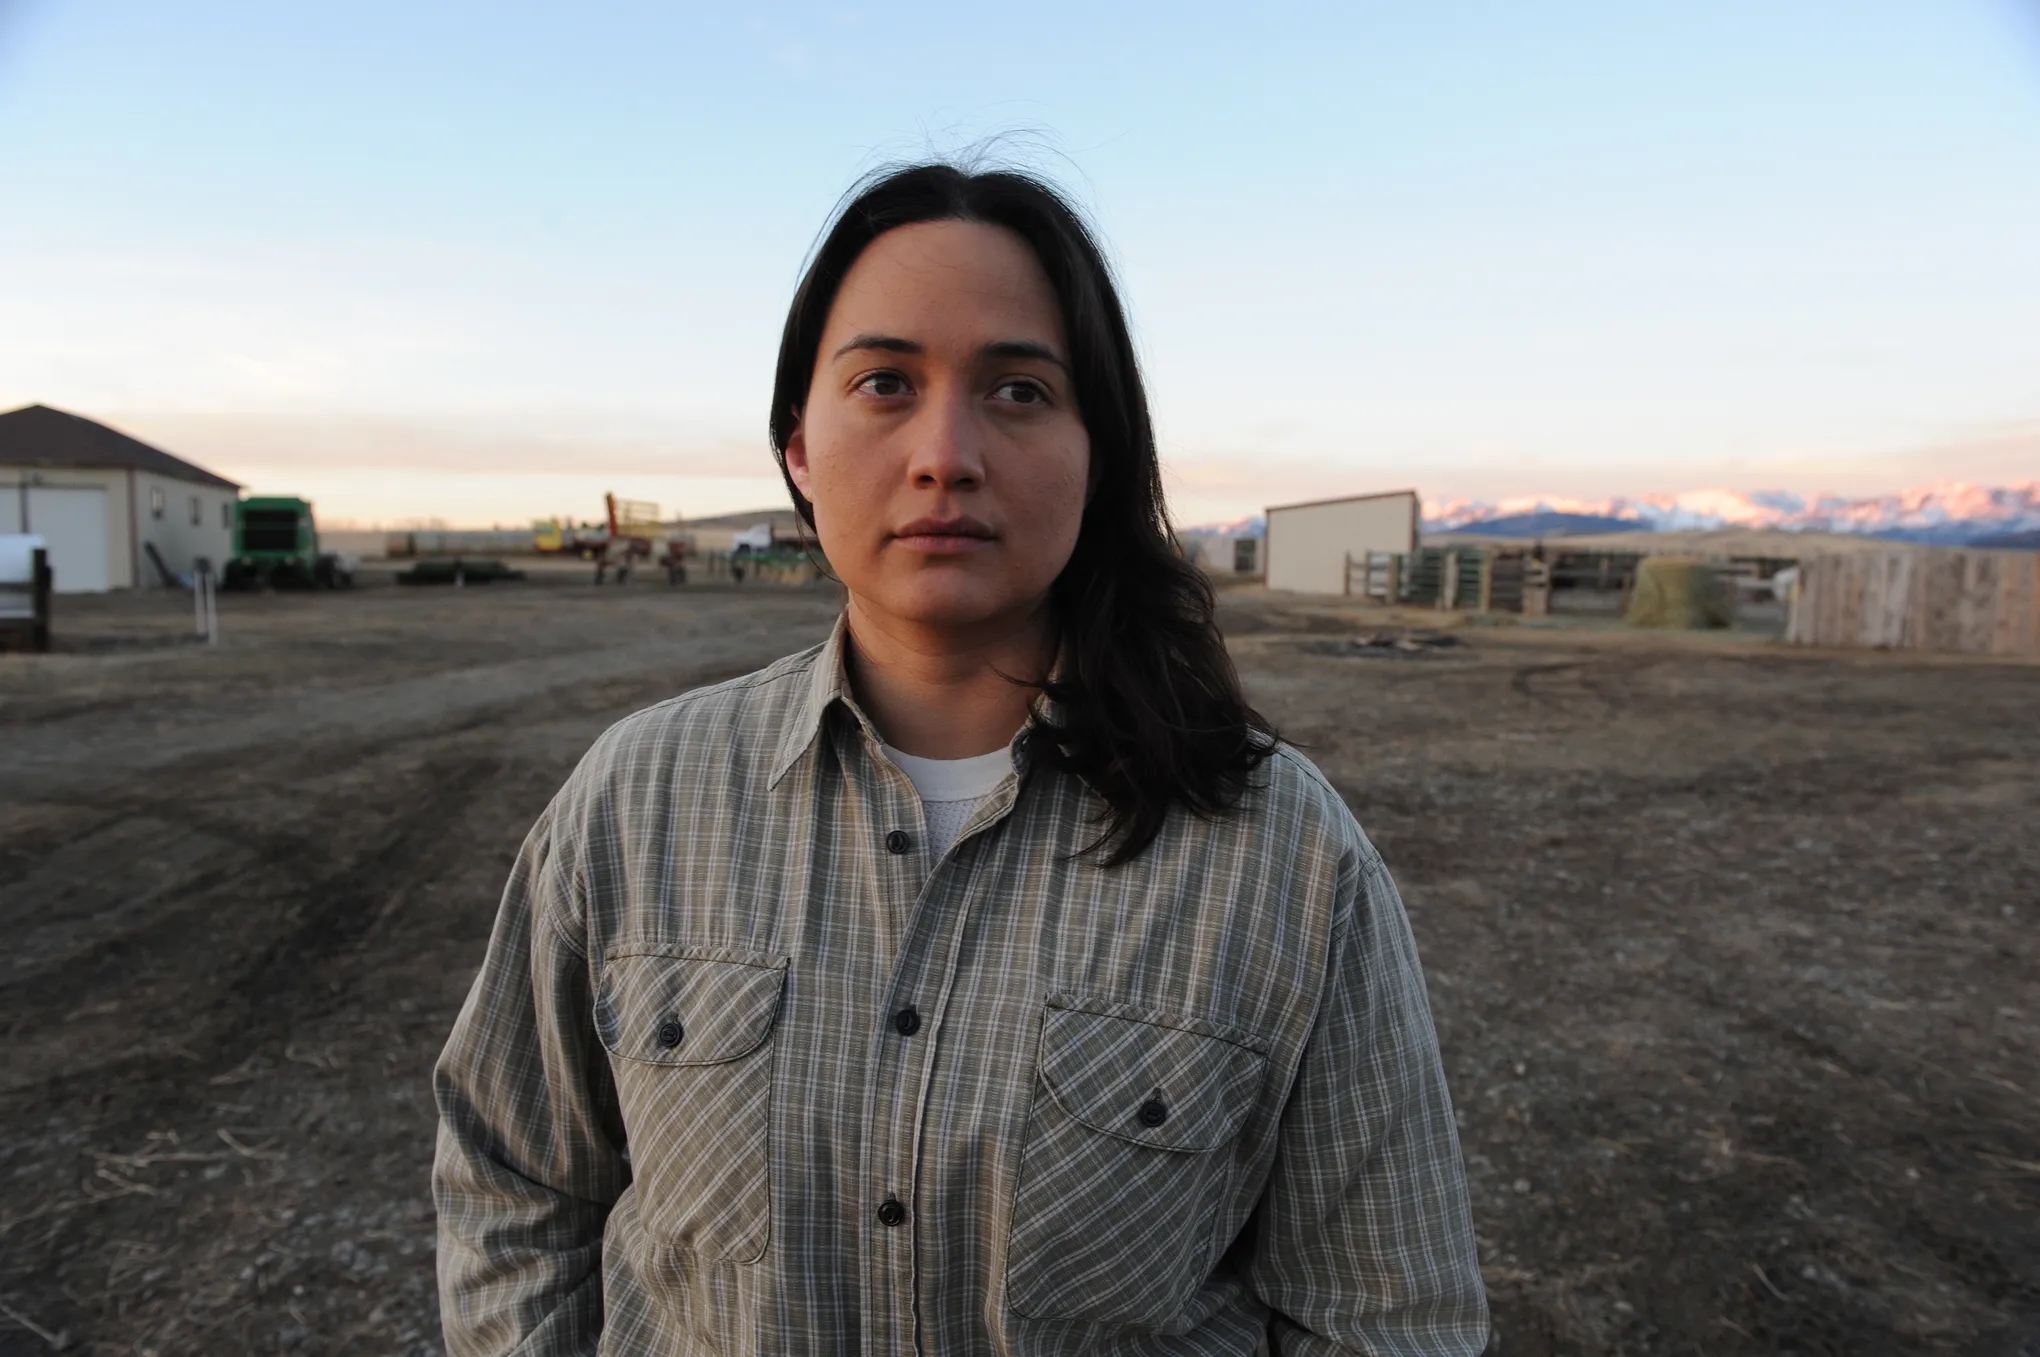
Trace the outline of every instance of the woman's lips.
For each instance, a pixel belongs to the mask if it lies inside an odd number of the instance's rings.
[[[892,535],[895,542],[911,550],[933,555],[957,555],[988,548],[997,538],[990,527],[978,520],[966,517],[917,519],[895,530]]]

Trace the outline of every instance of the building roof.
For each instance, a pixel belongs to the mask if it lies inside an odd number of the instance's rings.
[[[0,414],[0,466],[134,469],[227,489],[238,489],[240,485],[95,421],[36,403]]]
[[[1347,496],[1268,506],[1265,512],[1274,512],[1294,509],[1311,508],[1368,501],[1406,497],[1417,503],[1419,499],[1418,492],[1414,489],[1399,490]]]

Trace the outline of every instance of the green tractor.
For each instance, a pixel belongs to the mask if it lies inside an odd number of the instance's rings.
[[[355,561],[342,553],[320,552],[311,502],[297,497],[269,496],[241,499],[236,506],[233,535],[233,554],[224,568],[223,583],[228,588],[291,586],[335,588],[352,586]]]

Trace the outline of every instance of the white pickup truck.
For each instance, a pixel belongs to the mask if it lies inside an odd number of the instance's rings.
[[[774,546],[773,524],[765,522],[734,534],[731,550],[733,554],[770,552]]]

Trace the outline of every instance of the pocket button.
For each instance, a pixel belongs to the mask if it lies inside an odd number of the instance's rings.
[[[684,1039],[685,1032],[682,1022],[676,1017],[670,1016],[661,1021],[657,1029],[657,1041],[662,1048],[671,1049],[679,1046]]]
[[[1164,1103],[1158,1099],[1152,1097],[1138,1108],[1137,1117],[1142,1125],[1151,1129],[1159,1127],[1165,1123],[1169,1114],[1168,1109]]]

